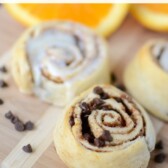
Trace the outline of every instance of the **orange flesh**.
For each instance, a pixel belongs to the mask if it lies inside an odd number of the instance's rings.
[[[20,4],[20,6],[28,12],[30,13],[41,20],[57,19],[58,18],[64,20],[71,20],[79,22],[87,25],[93,27],[97,26],[103,19],[108,14],[112,7],[112,4]]]
[[[154,12],[164,14],[168,14],[168,4],[139,4],[139,5],[148,9]]]

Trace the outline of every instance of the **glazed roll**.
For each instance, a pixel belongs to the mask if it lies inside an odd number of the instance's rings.
[[[128,66],[126,69],[124,77],[125,84],[128,90],[146,109],[153,114],[163,120],[168,121],[168,88],[167,90],[168,82],[168,42],[164,40],[154,40],[156,41],[151,41],[145,44],[138,52],[136,56]]]
[[[104,167],[109,168],[146,168],[150,158],[150,152],[154,149],[155,137],[154,129],[150,120],[143,108],[125,93],[110,85],[101,85],[92,88],[82,94],[73,101],[70,106],[67,107],[63,116],[57,125],[54,134],[54,141],[57,152],[60,157],[69,168],[100,168]]]
[[[86,27],[76,23],[68,22],[47,22],[36,26],[28,30],[18,41],[14,47],[12,53],[12,71],[14,79],[21,92],[28,93],[34,93],[39,96],[42,100],[59,105],[64,105],[76,95],[94,84],[106,83],[110,83],[110,76],[108,54],[106,45],[104,40]]]

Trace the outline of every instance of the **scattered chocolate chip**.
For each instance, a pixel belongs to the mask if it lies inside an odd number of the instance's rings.
[[[98,138],[95,138],[94,141],[94,145],[98,147],[104,147],[105,146],[105,142],[102,140]]]
[[[127,91],[126,90],[125,86],[121,84],[117,84],[116,87],[121,90],[123,91]]]
[[[74,121],[74,117],[72,116],[71,115],[69,122],[70,126],[72,127],[75,123]]]
[[[34,126],[34,123],[30,121],[29,121],[25,123],[25,130],[33,130]]]
[[[32,148],[30,144],[27,145],[22,147],[23,151],[27,153],[32,153],[33,152]]]
[[[19,121],[15,123],[15,129],[20,132],[21,132],[25,130],[24,124],[20,121]]]
[[[109,131],[108,130],[104,130],[102,134],[102,135],[98,138],[105,141],[110,141],[108,142],[112,141],[112,137]]]
[[[112,83],[116,82],[117,79],[114,73],[112,73],[111,76],[111,81]]]
[[[0,86],[1,88],[8,87],[8,85],[4,80],[0,80]]]
[[[156,163],[160,163],[164,162],[165,158],[166,160],[166,154],[162,153],[157,154],[154,158],[154,160]]]
[[[105,93],[103,93],[99,96],[101,96],[101,99],[109,99],[110,98],[108,94],[104,92]]]
[[[105,92],[103,90],[101,87],[98,86],[94,88],[93,92],[99,95]]]
[[[0,105],[4,104],[4,102],[1,98],[0,101]]]
[[[20,122],[20,119],[16,116],[13,115],[12,119],[11,117],[11,121],[14,125],[16,122]]]
[[[12,119],[14,116],[12,112],[10,111],[8,111],[5,115],[6,118],[8,119]]]
[[[90,113],[90,109],[89,105],[85,102],[83,102],[79,105],[82,110],[83,113]]]
[[[1,66],[3,67],[0,67],[0,71],[4,73],[7,73],[7,68],[5,66]]]
[[[163,148],[163,142],[161,140],[157,142],[155,146],[155,149],[160,150],[164,149]]]

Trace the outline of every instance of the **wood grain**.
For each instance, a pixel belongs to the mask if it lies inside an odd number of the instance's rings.
[[[33,96],[27,96],[20,93],[16,87],[10,75],[5,75],[7,76],[1,74],[0,77],[5,79],[9,84],[9,88],[7,89],[0,90],[0,96],[5,102],[4,106],[0,106],[0,141],[1,139],[0,148],[0,164],[26,135],[27,137],[27,132],[20,133],[15,131],[12,124],[4,118],[4,114],[10,109],[24,121],[31,120],[37,123],[39,120],[51,106],[42,102]],[[122,76],[125,67],[129,62],[135,54],[139,47],[141,47],[143,43],[152,38],[167,38],[168,34],[157,33],[145,29],[136,22],[133,18],[129,16],[118,31],[112,35],[107,39],[109,43],[110,48],[111,64],[111,69],[114,70],[118,77],[118,79],[122,81]],[[1,6],[0,11],[0,22],[4,24],[0,24],[0,39],[1,37],[0,54],[1,54],[9,50],[15,41],[24,29],[24,28],[10,17],[5,10]],[[35,168],[53,168],[57,167],[62,168],[67,168],[63,163],[58,157],[55,151],[53,143],[51,144],[40,157],[32,167]],[[155,123],[155,126],[158,132],[157,138],[163,140],[165,146],[164,150],[168,155],[168,137],[167,133],[168,129],[168,125],[157,120],[158,119],[153,119]],[[157,152],[153,152],[152,157],[149,168],[168,168],[168,157],[163,164],[157,164],[153,162],[153,158]],[[10,64],[7,68],[10,69]]]

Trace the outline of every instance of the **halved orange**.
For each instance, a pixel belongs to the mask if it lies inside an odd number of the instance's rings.
[[[131,6],[131,12],[140,23],[146,27],[153,30],[160,31],[168,31],[168,4],[135,4]]]
[[[110,33],[115,31],[121,24],[128,12],[129,6],[128,4],[5,4],[6,9],[12,14],[12,16],[25,25],[30,26],[31,26],[38,23],[42,21],[51,20],[70,20],[82,23],[96,30],[103,35],[107,35]]]

